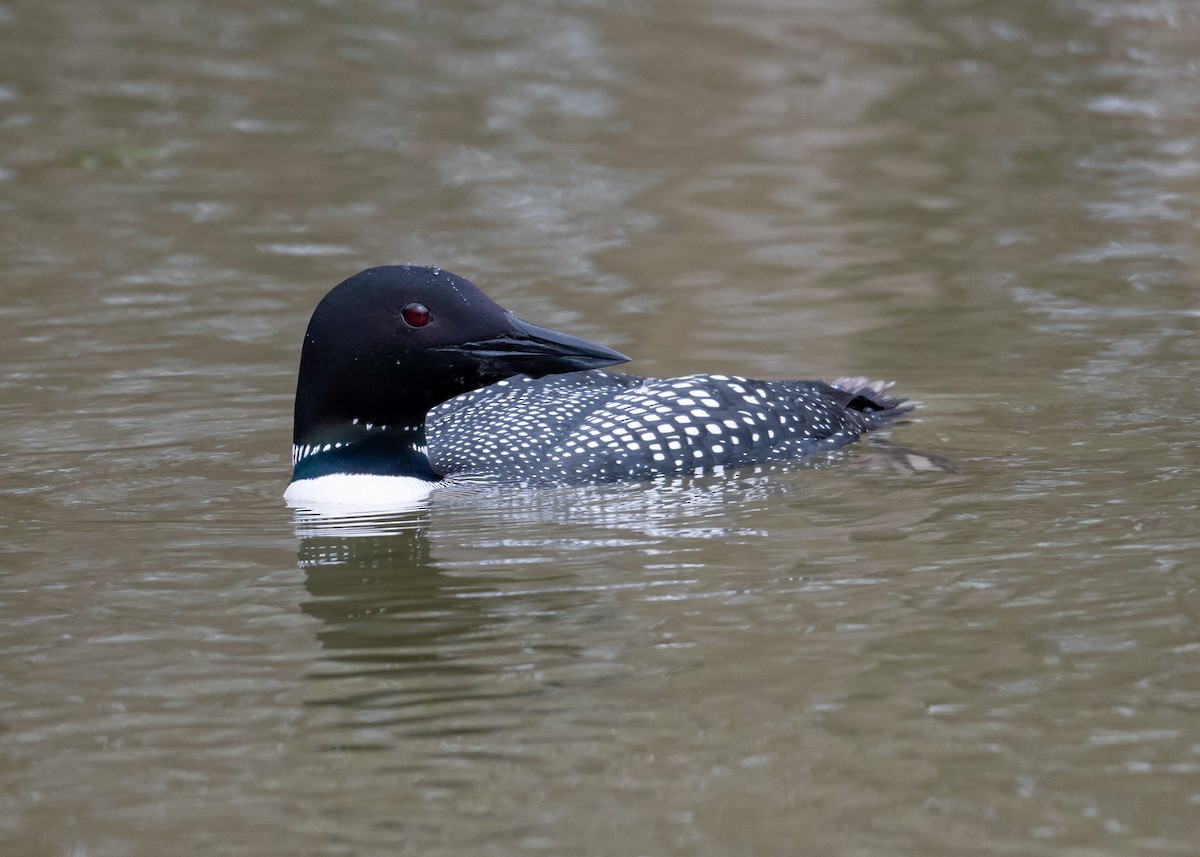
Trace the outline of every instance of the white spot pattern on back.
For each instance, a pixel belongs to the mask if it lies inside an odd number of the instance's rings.
[[[432,410],[426,421],[429,456],[435,470],[443,474],[475,480],[559,484],[612,481],[787,460],[838,448],[895,417],[896,411],[861,411],[844,406],[860,390],[844,390],[816,381],[754,381],[732,376],[700,375],[655,380],[598,370],[534,379],[518,377],[456,397]],[[893,406],[898,403],[883,398],[881,404]]]

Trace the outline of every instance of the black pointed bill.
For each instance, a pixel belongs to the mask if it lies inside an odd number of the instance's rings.
[[[469,354],[493,371],[506,375],[523,374],[536,378],[546,375],[600,368],[626,362],[630,359],[620,352],[586,340],[526,322],[509,313],[510,330],[494,338],[461,344],[457,349]]]

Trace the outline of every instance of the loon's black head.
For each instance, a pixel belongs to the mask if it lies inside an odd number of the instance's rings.
[[[451,397],[518,374],[540,376],[603,367],[627,361],[627,357],[603,346],[524,322],[488,298],[467,280],[436,268],[404,265],[370,268],[346,280],[327,293],[314,311],[303,343],[295,408],[294,443],[311,443],[331,435],[353,420],[380,425],[421,425],[428,410]]]

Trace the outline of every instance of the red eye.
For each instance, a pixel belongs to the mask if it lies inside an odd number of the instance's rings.
[[[421,328],[427,325],[431,319],[431,315],[429,309],[424,305],[417,302],[407,304],[402,308],[401,312],[403,319],[408,326],[415,328]]]

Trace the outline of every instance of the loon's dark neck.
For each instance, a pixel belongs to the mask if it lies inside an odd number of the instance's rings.
[[[293,444],[293,481],[335,474],[354,474],[410,477],[428,481],[440,481],[442,477],[433,470],[427,457],[424,425],[373,424],[356,419],[346,424],[326,428],[318,432],[307,432],[304,440]]]

